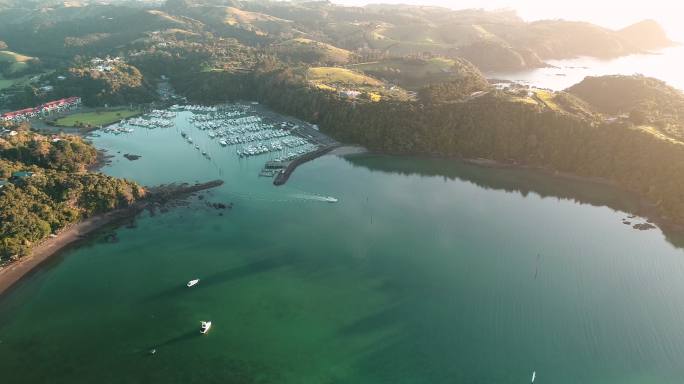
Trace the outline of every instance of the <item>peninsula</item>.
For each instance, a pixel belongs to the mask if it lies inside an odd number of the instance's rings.
[[[14,135],[6,134],[4,139],[0,139],[0,249],[0,294],[45,260],[67,246],[106,226],[132,218],[145,209],[158,206],[194,193],[222,185],[222,180],[193,184],[175,184],[144,188],[133,182],[87,171],[97,159],[96,149],[79,137],[62,135],[49,137],[27,132],[20,132]]]

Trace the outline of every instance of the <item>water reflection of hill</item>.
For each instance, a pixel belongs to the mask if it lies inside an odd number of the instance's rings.
[[[442,177],[449,180],[459,180],[471,183],[485,189],[498,190],[514,193],[518,193],[524,197],[531,193],[537,194],[543,198],[556,198],[599,207],[604,206],[619,211],[645,216],[645,212],[636,196],[620,190],[610,185],[589,180],[582,180],[565,177],[557,177],[541,171],[521,168],[501,168],[480,166],[459,161],[416,157],[396,157],[362,154],[344,156],[345,160],[357,167],[362,167],[374,171],[404,175],[415,175],[431,177]],[[684,248],[684,236],[679,231],[661,228],[668,242],[679,248]]]

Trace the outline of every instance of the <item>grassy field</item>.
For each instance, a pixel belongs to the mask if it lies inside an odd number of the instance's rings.
[[[418,23],[407,23],[400,25],[392,25],[388,24],[377,27],[373,32],[375,37],[381,40],[397,42],[423,43],[428,44],[436,44],[443,43],[443,39],[438,29],[426,27],[426,25]]]
[[[510,96],[509,95],[508,100],[515,103],[527,104],[532,105],[538,105],[538,103],[535,99],[527,97]]]
[[[439,25],[427,25],[421,22],[415,23],[409,22],[395,25],[387,23],[379,25],[369,33],[369,43],[372,48],[386,50],[394,56],[404,56],[410,54],[418,54],[427,51],[445,55],[457,48],[469,45],[479,41],[500,41],[499,37],[487,30],[484,26],[476,24],[470,25],[464,25],[459,23]]]
[[[650,126],[639,126],[635,128],[640,130],[661,140],[669,142],[673,144],[684,145],[681,141],[675,139],[663,133],[658,129],[654,127]]]
[[[56,120],[55,125],[63,127],[74,127],[78,125],[102,126],[114,123],[120,120],[138,115],[142,112],[136,110],[122,109],[121,110],[117,110],[98,112],[90,112],[73,114]]]
[[[10,70],[12,72],[17,72],[21,70],[26,67],[28,62],[34,58],[27,56],[19,54],[15,52],[9,51],[0,51],[0,62],[8,62],[12,63]]]
[[[1,74],[0,76],[0,90],[3,90],[7,88],[11,87],[16,84],[24,84],[28,82],[33,75],[29,75],[17,78],[9,79],[5,79]]]
[[[316,53],[320,55],[325,62],[332,62],[342,64],[348,63],[352,54],[350,51],[336,47],[332,45],[304,38],[296,38],[283,42],[275,48],[280,51],[284,51],[289,53],[293,53],[304,56],[311,53]]]
[[[409,100],[410,96],[405,89],[398,87],[386,87],[385,83],[372,77],[353,71],[349,69],[333,67],[313,67],[308,70],[307,74],[309,82],[314,86],[320,89],[331,91],[342,90],[352,90],[366,93],[371,101],[377,102],[385,98],[390,98],[400,100]]]
[[[369,43],[373,49],[387,50],[391,55],[402,56],[412,54],[416,54],[428,51],[439,53],[447,53],[452,45],[444,43],[441,37],[437,31],[431,28],[427,29],[423,25],[413,24],[401,25],[403,26],[387,25],[383,25],[378,27],[370,33]]]
[[[553,110],[558,111],[562,111],[562,109],[554,100],[555,96],[552,92],[545,90],[535,89],[534,92],[538,98],[544,102],[547,106]]]
[[[357,64],[348,67],[370,75],[389,80],[396,81],[405,86],[423,86],[430,82],[446,80],[454,75],[453,67],[455,63],[454,60],[443,58],[434,58],[426,60],[412,59],[389,59],[380,61]]]
[[[309,81],[318,84],[324,84],[328,85],[335,84],[357,86],[365,86],[378,87],[384,85],[381,81],[354,71],[345,68],[329,67],[313,67],[308,69],[307,75]]]
[[[379,61],[356,64],[349,67],[362,71],[383,72],[395,71],[404,72],[409,72],[412,76],[423,77],[442,73],[449,70],[454,64],[453,60],[445,58],[433,58],[428,60],[390,59]]]

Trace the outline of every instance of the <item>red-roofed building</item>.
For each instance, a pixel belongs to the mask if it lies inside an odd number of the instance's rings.
[[[46,116],[53,112],[60,112],[73,109],[79,107],[81,103],[81,97],[71,97],[69,98],[57,100],[46,103],[34,108],[30,108],[6,113],[0,116],[0,121],[18,122],[41,116]]]

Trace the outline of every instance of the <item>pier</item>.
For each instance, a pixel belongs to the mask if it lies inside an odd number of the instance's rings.
[[[312,160],[324,155],[336,148],[340,146],[340,145],[336,143],[318,149],[318,150],[304,154],[297,158],[291,161],[282,169],[277,173],[274,179],[273,184],[277,186],[282,185],[286,183],[290,176],[298,166]]]
[[[300,123],[295,126],[291,132],[296,135],[319,147],[314,151],[305,153],[289,161],[270,161],[266,163],[262,172],[268,172],[275,173],[273,184],[277,186],[284,185],[296,168],[300,165],[324,155],[341,145],[341,144],[318,130],[317,126],[306,123]]]

